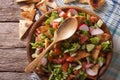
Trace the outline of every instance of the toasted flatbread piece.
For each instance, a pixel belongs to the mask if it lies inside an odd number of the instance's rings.
[[[16,0],[17,3],[25,2],[28,3],[35,3],[41,1],[39,0]]]
[[[101,45],[97,45],[99,46],[96,46],[95,50],[94,50],[92,55],[95,61],[96,60],[97,60],[100,53],[101,47]]]
[[[64,0],[64,3],[70,3],[75,1],[77,0]]]
[[[47,12],[46,1],[47,0],[44,0],[40,1],[40,2],[36,4],[36,7],[43,13]]]
[[[96,9],[100,8],[105,2],[105,0],[88,0],[88,2],[90,6],[93,10]]]
[[[51,2],[47,0],[46,3],[46,5],[52,8],[57,8],[58,7],[55,1],[55,0]]]
[[[30,4],[22,6],[19,8],[23,11],[33,11],[31,10],[35,9],[35,4]]]
[[[86,4],[88,4],[88,0],[79,0],[79,3]]]
[[[27,4],[28,3],[36,3],[40,1],[41,0],[28,0]]]
[[[86,57],[90,56],[90,53],[88,53],[84,51],[80,51],[76,57],[75,59],[78,60],[82,59]]]
[[[33,21],[36,11],[35,9],[30,10],[32,11],[27,11],[21,12],[21,14],[23,18],[23,19]]]
[[[30,0],[28,0],[16,0],[17,3],[26,2]]]
[[[95,73],[98,73],[100,66],[101,65],[97,64],[95,65],[91,68]]]
[[[19,20],[19,37],[20,39],[23,38],[24,35],[28,29],[32,24],[34,22],[27,20]]]

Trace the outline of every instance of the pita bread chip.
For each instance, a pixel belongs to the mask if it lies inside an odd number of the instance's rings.
[[[41,0],[28,0],[27,4],[28,3],[36,3],[40,1]]]
[[[64,3],[70,3],[75,1],[77,0],[64,0]]]
[[[76,60],[79,60],[84,58],[90,56],[90,53],[88,53],[84,51],[80,51],[76,57]]]
[[[30,0],[28,0],[16,0],[17,3],[26,2]]]
[[[34,22],[27,20],[19,20],[19,38],[22,39],[28,29],[32,24]]]
[[[55,0],[52,2],[47,1],[46,4],[48,6],[52,8],[57,8],[58,7],[55,1]]]
[[[99,46],[96,46],[95,50],[94,50],[92,55],[94,59],[94,60],[98,60],[97,59],[100,53],[101,47],[101,45],[97,45]]]
[[[36,4],[36,7],[43,13],[47,12],[46,1],[47,0],[44,0],[40,1],[40,2]]]
[[[88,0],[88,2],[90,6],[93,10],[96,9],[100,8],[105,2],[105,0]]]
[[[33,21],[36,11],[35,9],[30,10],[32,11],[27,11],[21,12],[21,14],[23,18],[23,19]]]
[[[79,3],[86,4],[88,4],[88,0],[79,0]]]
[[[35,4],[29,4],[27,5],[22,6],[19,8],[23,11],[31,11],[35,8]]]

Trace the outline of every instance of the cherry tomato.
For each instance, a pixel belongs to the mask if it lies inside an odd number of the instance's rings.
[[[70,57],[72,56],[68,57],[66,61],[71,62],[72,62],[74,61],[74,57]]]
[[[91,16],[90,19],[91,22],[94,23],[98,21],[98,18],[94,16]]]
[[[65,63],[62,65],[62,69],[65,73],[66,72],[69,66],[69,63]]]
[[[79,74],[79,70],[75,70],[74,73],[75,75]]]
[[[59,22],[53,22],[52,24],[53,28],[57,29],[59,24]]]
[[[55,48],[54,51],[56,55],[60,55],[61,54],[61,50],[59,48]]]

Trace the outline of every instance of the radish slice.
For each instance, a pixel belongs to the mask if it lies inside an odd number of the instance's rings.
[[[89,64],[91,63],[87,64],[86,63],[85,68],[89,68],[89,67],[93,66],[93,64]]]
[[[54,22],[58,22],[58,23],[62,21],[63,18],[58,18],[53,20]]]
[[[103,34],[104,33],[102,29],[98,28],[91,30],[91,35],[96,35]]]
[[[41,63],[44,67],[47,63],[47,59],[45,57],[41,59]]]
[[[86,71],[88,75],[92,76],[96,76],[97,74],[98,73],[89,68],[87,68]]]
[[[78,29],[81,30],[89,31],[89,27],[85,24],[83,24],[79,26]]]

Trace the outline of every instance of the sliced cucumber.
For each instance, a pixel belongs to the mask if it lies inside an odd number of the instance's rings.
[[[100,18],[97,23],[96,22],[95,27],[99,27],[100,28],[103,24],[103,22]]]
[[[87,43],[86,48],[88,52],[92,51],[95,47],[95,45],[93,44],[88,44]]]
[[[84,50],[85,50],[85,45],[86,44],[82,45],[81,49]]]

